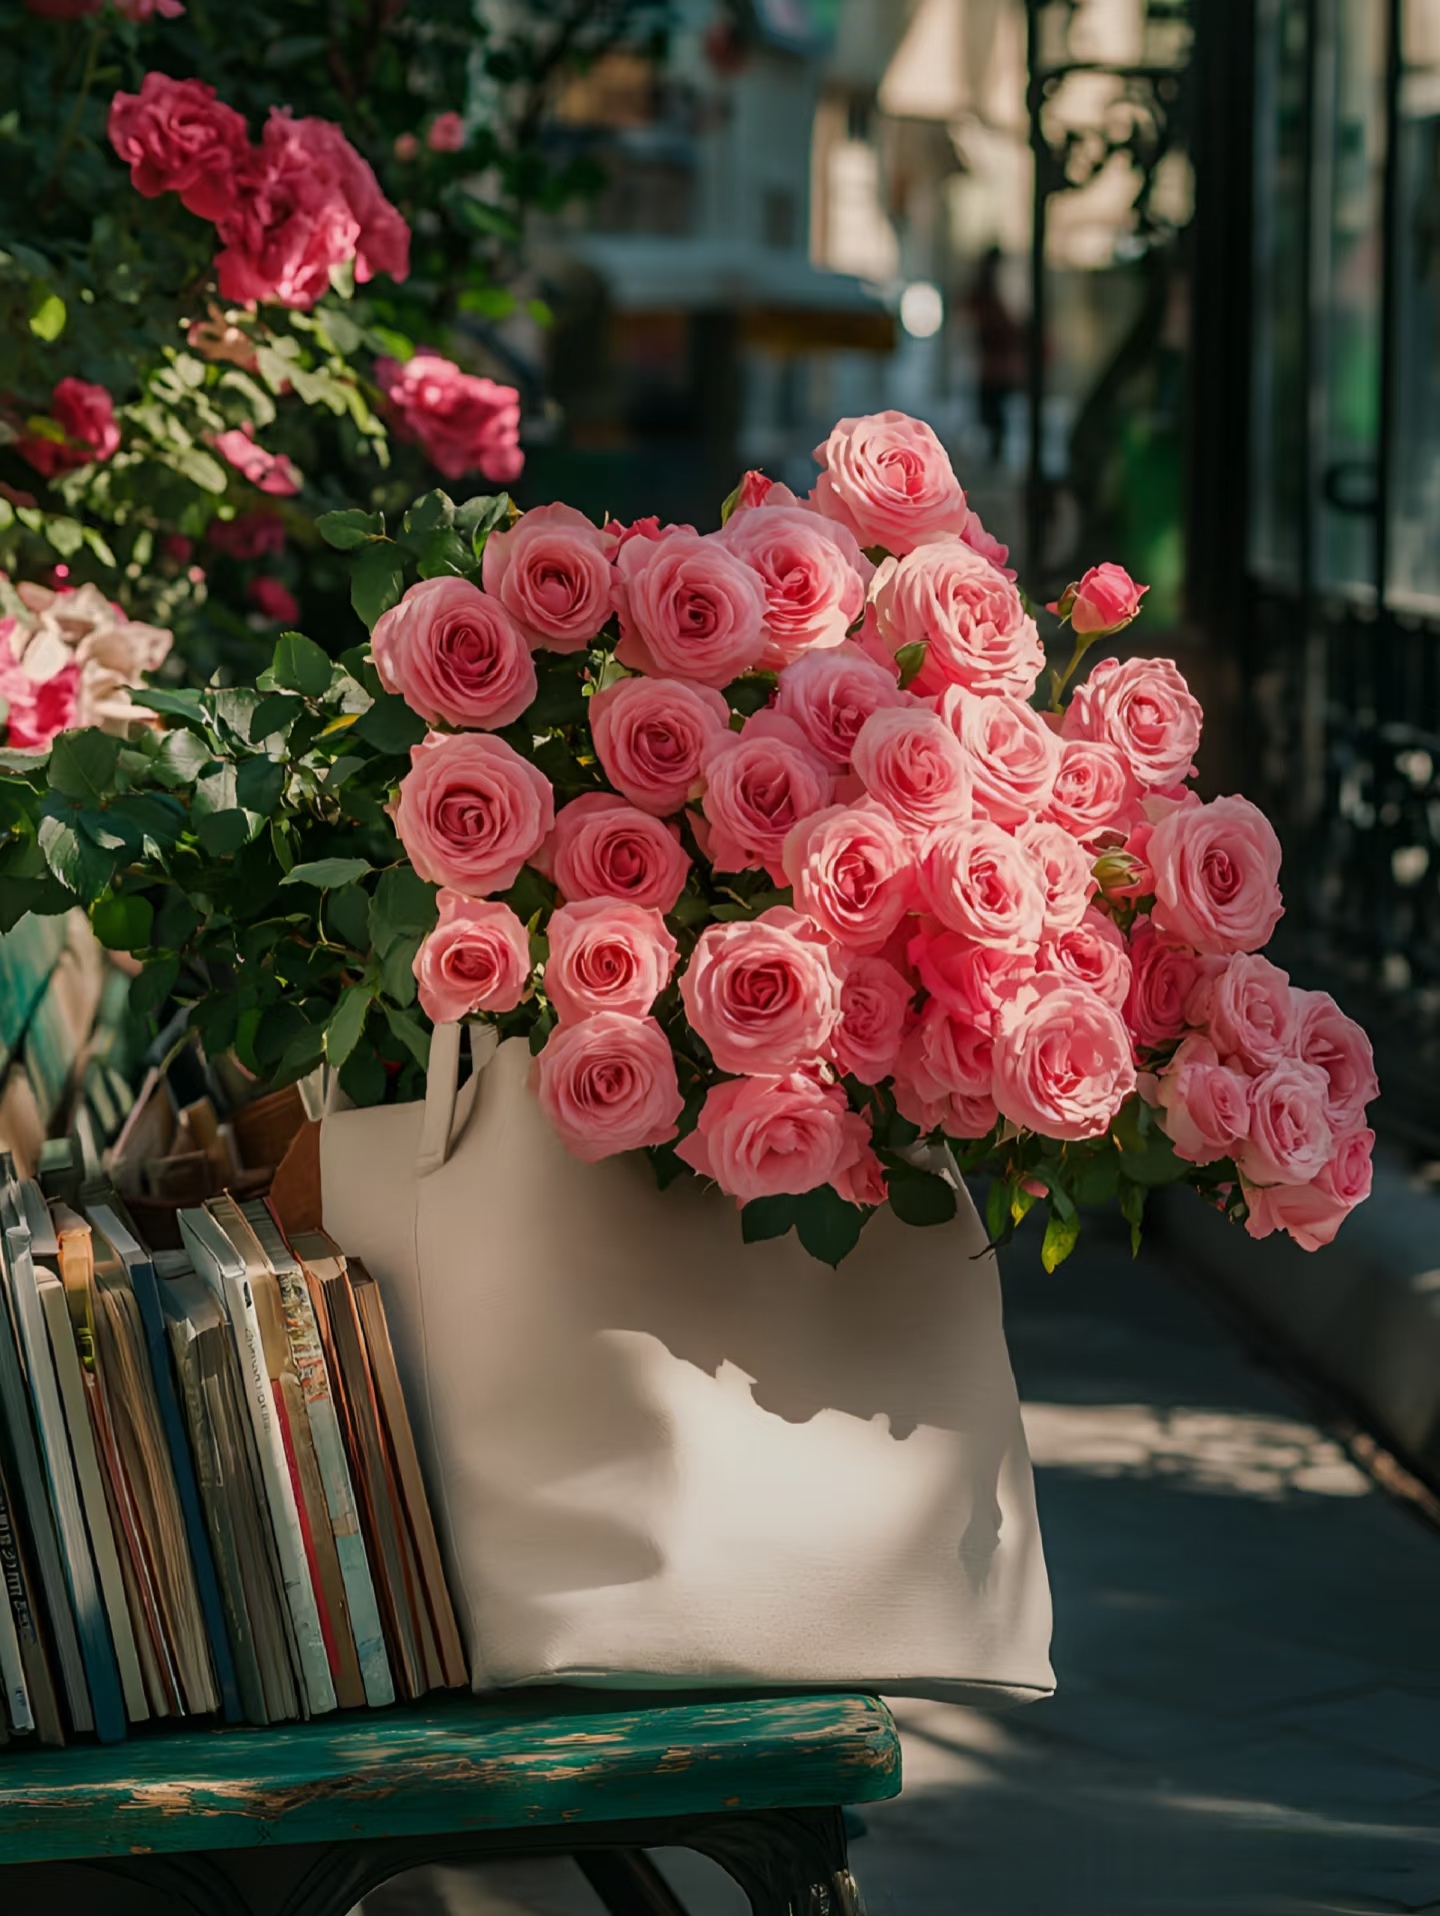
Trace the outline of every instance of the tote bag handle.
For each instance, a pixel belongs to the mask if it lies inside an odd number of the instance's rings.
[[[467,1028],[457,1022],[435,1025],[431,1040],[425,1104],[416,1163],[416,1176],[423,1179],[445,1165],[458,1138],[455,1122],[462,1037]],[[492,1026],[469,1028],[473,1073],[478,1076],[498,1048],[499,1034]]]

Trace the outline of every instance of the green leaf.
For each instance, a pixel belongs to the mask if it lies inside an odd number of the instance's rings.
[[[987,1193],[986,1212],[986,1225],[988,1241],[992,1244],[999,1242],[1007,1231],[1009,1220],[1009,1191],[1007,1183],[1003,1178],[996,1177],[991,1179]]]
[[[1064,1218],[1058,1211],[1052,1211],[1047,1223],[1041,1247],[1041,1262],[1047,1273],[1053,1273],[1074,1249],[1080,1235],[1080,1220],[1076,1213]]]
[[[324,1030],[324,1050],[327,1061],[337,1068],[348,1059],[360,1040],[371,1000],[371,994],[367,986],[359,985],[348,988],[342,995]]]
[[[113,794],[116,768],[122,742],[116,737],[93,729],[84,731],[63,733],[55,740],[50,759],[48,776],[51,788],[75,799],[98,803]]]
[[[107,888],[117,863],[114,853],[103,852],[73,820],[55,816],[41,818],[38,829],[38,840],[47,864],[54,875],[86,906]]]
[[[132,702],[148,709],[195,724],[204,724],[207,717],[201,692],[191,689],[169,690],[152,687],[145,687],[130,692]]]
[[[32,312],[29,321],[29,329],[36,338],[46,342],[53,342],[64,330],[67,318],[67,309],[64,301],[51,290],[44,294]]]
[[[370,937],[376,952],[383,957],[399,939],[422,936],[434,926],[437,916],[436,887],[423,880],[409,867],[399,867],[382,873],[370,905]]]
[[[369,928],[370,897],[359,883],[326,889],[324,900],[324,921],[326,932],[333,940],[346,945],[356,952],[367,953],[370,945]]]
[[[1142,1225],[1148,1192],[1144,1186],[1121,1179],[1119,1194],[1119,1206],[1122,1216],[1130,1223],[1132,1256],[1138,1256],[1141,1242]]]
[[[416,535],[425,535],[453,525],[455,517],[455,508],[452,500],[441,489],[434,489],[416,500],[405,513],[403,524],[405,532]]]
[[[392,1006],[386,1004],[384,1008],[386,1018],[391,1030],[400,1042],[405,1045],[422,1069],[428,1069],[430,1044],[429,1035],[415,1018]]]
[[[355,549],[369,540],[384,537],[385,521],[382,513],[368,513],[358,509],[345,509],[322,514],[315,522],[316,529],[328,545],[337,550],[346,551]]]
[[[128,952],[147,947],[151,941],[154,918],[153,908],[145,897],[131,893],[102,897],[91,909],[91,925],[100,944],[110,949]]]
[[[900,669],[900,689],[907,689],[923,668],[928,648],[927,641],[919,641],[900,647],[894,656]]]
[[[172,955],[165,955],[148,961],[129,987],[128,1002],[130,1009],[142,1016],[156,1015],[170,996],[179,978],[180,959]]]
[[[250,717],[249,738],[251,743],[260,744],[279,733],[288,733],[289,728],[305,709],[303,701],[284,692],[272,692],[261,698]]]
[[[777,686],[777,675],[773,673],[752,673],[734,681],[725,688],[723,695],[733,711],[745,717],[751,716],[767,705]]]
[[[404,755],[426,735],[426,722],[397,695],[383,692],[356,721],[353,734],[387,755]]]
[[[417,571],[422,579],[465,574],[472,570],[475,564],[472,547],[451,528],[442,528],[413,544]]]
[[[196,824],[196,834],[202,847],[210,856],[220,858],[229,857],[240,849],[251,837],[251,822],[244,811],[237,807],[210,811],[199,817]]]
[[[904,1166],[891,1168],[888,1179],[888,1190],[891,1207],[902,1222],[919,1228],[946,1223],[955,1216],[957,1207],[956,1191],[947,1180],[935,1173]]]
[[[389,544],[374,544],[360,554],[353,567],[351,586],[351,604],[368,629],[372,629],[381,615],[400,600],[404,582],[403,564],[396,548]]]
[[[423,941],[419,934],[409,934],[395,941],[382,956],[380,966],[380,980],[383,991],[398,1006],[407,1007],[415,1002],[419,990],[414,973],[414,961]]]
[[[382,1062],[372,1046],[358,1047],[347,1060],[340,1071],[341,1088],[354,1104],[361,1107],[368,1107],[383,1102],[387,1083],[386,1071]]]
[[[836,1268],[857,1244],[867,1219],[865,1210],[842,1199],[832,1186],[825,1185],[796,1198],[796,1227],[801,1243],[812,1257]]]
[[[154,773],[160,782],[173,788],[191,784],[214,756],[206,742],[195,733],[185,728],[178,728],[167,733],[153,767]]]
[[[476,558],[480,558],[490,533],[509,524],[512,508],[509,496],[503,493],[496,495],[480,495],[467,500],[455,511],[454,522],[456,530],[469,539]]]
[[[307,883],[323,890],[353,883],[371,872],[372,868],[368,861],[362,858],[333,857],[297,864],[281,880],[281,887]]]
[[[319,698],[328,690],[331,676],[331,661],[321,647],[300,632],[288,631],[282,634],[276,646],[271,672],[275,684],[283,689],[297,692],[308,698]]]
[[[744,1242],[751,1243],[782,1236],[795,1226],[797,1199],[788,1193],[752,1200],[743,1206],[741,1212],[742,1236]]]
[[[236,785],[237,802],[243,809],[260,817],[268,818],[280,805],[286,782],[286,767],[281,763],[258,757],[243,761],[237,770]]]

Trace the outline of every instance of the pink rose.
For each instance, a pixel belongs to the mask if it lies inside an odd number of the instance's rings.
[[[1000,1112],[1013,1123],[1051,1139],[1084,1139],[1103,1135],[1137,1085],[1129,1034],[1121,1017],[1105,1000],[1085,988],[1048,978],[1037,981],[1034,992],[1001,1012],[995,1050],[995,1101]]]
[[[1083,844],[1091,845],[1106,831],[1123,830],[1133,813],[1139,789],[1122,754],[1110,744],[1066,737],[1062,742],[1060,762],[1050,800],[1042,815],[1061,825]]]
[[[300,490],[301,476],[288,457],[271,453],[255,441],[253,426],[247,421],[241,427],[216,435],[214,448],[238,471],[261,491],[272,496],[292,496]]]
[[[851,765],[869,793],[915,834],[924,835],[941,826],[963,822],[971,813],[971,770],[966,752],[942,719],[923,707],[877,709],[865,721],[855,739]]]
[[[463,117],[456,111],[446,111],[437,114],[431,122],[426,135],[426,144],[432,152],[454,153],[462,150],[468,141]]]
[[[1278,882],[1281,852],[1274,830],[1259,809],[1243,797],[1222,797],[1201,805],[1177,808],[1155,825],[1146,852],[1155,879],[1155,926],[1200,951],[1220,954],[1257,949],[1269,939],[1283,911]]]
[[[1193,997],[1205,977],[1205,966],[1197,953],[1164,933],[1148,918],[1138,919],[1129,938],[1132,985],[1124,1013],[1138,1044],[1147,1048],[1162,1045],[1181,1034],[1190,1022]]]
[[[332,268],[352,262],[357,284],[382,272],[400,281],[408,275],[410,234],[406,222],[381,191],[372,169],[335,124],[318,118],[295,119],[287,109],[273,107],[258,146],[250,149],[235,173],[231,195],[214,216],[224,248],[216,263],[221,296],[240,302],[276,300],[292,307],[308,308],[329,289]]]
[[[102,386],[70,376],[59,381],[52,390],[51,415],[63,436],[55,439],[35,432],[21,434],[15,450],[47,480],[78,467],[110,459],[119,447],[121,438],[110,393]]]
[[[403,163],[411,163],[419,154],[419,142],[414,132],[406,131],[397,135],[393,142],[392,150],[394,158]]]
[[[1167,1067],[1158,1076],[1158,1092],[1163,1128],[1179,1157],[1199,1166],[1232,1156],[1248,1134],[1250,1126],[1249,1080],[1245,1073],[1222,1063],[1213,1044],[1206,1037],[1191,1035],[1181,1043]]]
[[[607,520],[604,529],[606,535],[613,540],[613,551],[618,554],[619,550],[633,540],[659,541],[673,531],[696,534],[698,529],[690,524],[662,524],[657,515],[645,515],[626,523],[615,520]]]
[[[441,474],[455,480],[477,470],[494,484],[509,484],[519,477],[525,461],[519,445],[520,405],[517,389],[466,373],[442,355],[422,349],[403,365],[389,358],[376,361],[376,378],[387,397],[393,422],[400,436],[416,443]]]
[[[590,1163],[633,1149],[662,1144],[675,1136],[683,1104],[669,1040],[655,1019],[632,1017],[606,1010],[576,1023],[559,1025],[552,1031],[535,1063],[534,1079],[540,1107],[571,1155]]]
[[[767,644],[758,662],[767,669],[787,665],[814,648],[838,647],[865,607],[867,586],[874,570],[847,529],[801,506],[736,509],[718,538],[758,575],[766,598],[765,625]]]
[[[960,537],[973,551],[1003,572],[1006,578],[1013,583],[1017,577],[1016,571],[1008,566],[1009,548],[996,539],[985,527],[974,507],[968,509]]]
[[[712,688],[672,679],[636,677],[622,679],[590,697],[588,714],[597,756],[609,780],[632,804],[659,817],[680,810],[699,783],[707,751],[729,731],[729,709],[722,695]]]
[[[798,725],[812,749],[837,769],[849,764],[860,727],[875,710],[911,706],[915,702],[897,686],[893,673],[869,657],[854,644],[849,641],[834,648],[807,653],[780,671],[775,710]]]
[[[902,919],[909,901],[913,853],[903,830],[881,806],[870,804],[831,807],[814,813],[793,829],[783,844],[783,872],[793,889],[795,905],[850,952],[875,952],[885,945]]]
[[[665,913],[672,910],[684,889],[691,863],[675,828],[607,793],[590,793],[568,802],[555,820],[553,834],[532,861],[553,880],[566,902],[606,896]]]
[[[1056,823],[1038,819],[1022,825],[1016,833],[1016,840],[1040,866],[1045,888],[1045,936],[1052,936],[1079,926],[1098,888],[1091,870],[1091,861],[1074,838]]]
[[[812,752],[799,728],[773,712],[763,711],[749,719],[742,734],[726,731],[712,741],[702,768],[706,785],[702,808],[710,830],[705,854],[714,868],[725,873],[763,866],[779,885],[784,883],[784,848],[791,831],[829,803],[833,781],[829,767]]]
[[[1254,1238],[1262,1239],[1278,1228],[1288,1232],[1303,1250],[1313,1251],[1332,1241],[1349,1211],[1371,1194],[1374,1131],[1360,1128],[1341,1138],[1324,1170],[1310,1184],[1244,1188],[1248,1211],[1246,1230]]]
[[[261,574],[251,578],[247,587],[247,597],[265,619],[289,627],[297,625],[300,615],[298,601],[283,583],[272,576]]]
[[[912,686],[921,695],[936,695],[954,683],[976,693],[1005,693],[1026,700],[1033,691],[1044,665],[1044,652],[1034,621],[1025,612],[1016,588],[1001,571],[960,539],[932,537],[915,546],[902,560],[886,560],[876,578],[873,601],[878,632],[893,652],[918,643],[926,646],[923,665]]]
[[[525,927],[510,907],[498,901],[478,901],[449,888],[438,892],[439,920],[418,951],[413,964],[422,1011],[436,1024],[454,1022],[477,1012],[504,1013],[518,1006],[529,987],[531,968],[529,941]]]
[[[492,532],[485,542],[481,571],[485,590],[500,599],[534,646],[561,653],[574,653],[590,646],[610,617],[614,606],[615,580],[611,556],[613,540],[582,513],[564,504],[549,504],[526,511],[508,531]]]
[[[371,642],[373,659],[382,684],[432,724],[498,730],[516,721],[537,696],[537,677],[524,634],[502,605],[460,577],[439,576],[417,582],[375,624]]]
[[[925,989],[945,1010],[962,1022],[992,1033],[1001,1014],[1035,978],[1037,954],[1029,949],[979,943],[959,933],[921,929],[909,941],[909,956]]]
[[[1245,1070],[1254,1074],[1296,1053],[1299,1019],[1288,975],[1261,956],[1238,953],[1223,964],[1211,980],[1203,1002],[1207,1034],[1220,1056],[1228,1061],[1238,1059]],[[1191,1022],[1199,1022],[1195,1015],[1201,1004],[1192,1003]]]
[[[895,554],[904,554],[928,534],[962,532],[969,514],[965,499],[946,452],[929,426],[900,412],[888,411],[863,417],[841,419],[814,456],[823,468],[811,496],[820,513],[848,527],[862,547],[879,546]]]
[[[130,169],[132,186],[148,199],[173,190],[190,212],[208,220],[218,219],[232,203],[236,191],[235,176],[249,149],[248,130],[242,114],[218,100],[215,88],[197,79],[177,80],[155,70],[144,74],[139,94],[115,93],[109,105],[107,131],[113,150]]]
[[[969,761],[975,811],[1001,825],[1015,827],[1039,816],[1050,804],[1061,761],[1061,741],[1033,708],[1007,694],[976,695],[954,685],[942,693],[938,716],[953,730]]]
[[[82,664],[74,657],[44,678],[38,678],[21,663],[15,618],[0,618],[0,698],[8,709],[3,726],[5,743],[14,750],[37,751],[47,749],[59,733],[77,725]]]
[[[1132,988],[1132,968],[1122,935],[1113,920],[1101,911],[1089,907],[1077,926],[1043,937],[1037,957],[1037,970],[1089,988],[1123,1013]]]
[[[1110,657],[1094,665],[1086,680],[1077,687],[1063,719],[1063,736],[1110,744],[1121,753],[1136,781],[1146,788],[1175,786],[1194,774],[1193,756],[1199,745],[1203,713],[1173,661],[1135,657],[1122,662]]]
[[[1293,1059],[1285,1059],[1251,1081],[1249,1135],[1235,1156],[1240,1171],[1249,1185],[1304,1184],[1318,1176],[1330,1156],[1335,1140],[1326,1115],[1329,1084],[1322,1071]]]
[[[1047,605],[1047,610],[1069,619],[1076,636],[1093,640],[1114,634],[1132,622],[1139,612],[1141,599],[1150,587],[1137,585],[1123,567],[1113,563],[1105,563],[1087,571],[1080,581],[1069,586],[1058,603]]]
[[[1018,840],[987,820],[977,819],[939,829],[928,841],[919,868],[919,890],[925,906],[944,927],[980,943],[1015,951],[1034,951],[1042,934],[1046,901],[1043,869]]]
[[[905,1040],[895,1071],[895,1098],[900,1115],[929,1133],[938,1129],[954,1139],[979,1139],[994,1129],[999,1115],[994,1099],[994,1047],[989,1031],[951,1014],[940,1003],[927,1004]]]
[[[659,912],[608,898],[594,898],[560,906],[551,916],[547,928],[549,951],[544,977],[544,989],[561,1022],[586,1018],[607,1010],[643,1018],[668,983],[679,951]]]
[[[621,640],[615,654],[621,663],[648,674],[674,677],[722,688],[757,663],[765,646],[765,591],[759,576],[716,535],[702,535],[673,528],[658,540],[639,538],[622,545],[617,557]]]
[[[690,1026],[709,1048],[720,1071],[777,1076],[798,1065],[816,1062],[825,1054],[840,1016],[840,977],[824,937],[798,913],[777,906],[754,920],[708,926],[702,933],[679,986]]]
[[[877,1202],[874,1159],[868,1124],[849,1108],[842,1090],[799,1071],[778,1076],[741,1078],[715,1085],[708,1093],[695,1130],[676,1147],[677,1154],[701,1176],[710,1179],[741,1204],[784,1193],[799,1195],[829,1184],[850,1201]]]
[[[1328,992],[1296,991],[1294,995],[1296,1015],[1294,1051],[1303,1062],[1320,1070],[1328,1081],[1327,1118],[1337,1138],[1363,1127],[1367,1105],[1380,1094],[1371,1044],[1363,1029],[1343,1013]]]
[[[514,883],[522,866],[537,855],[555,822],[553,790],[542,773],[502,740],[473,734],[431,735],[411,750],[411,771],[401,780],[394,810],[395,828],[418,876],[475,896],[504,891]]]
[[[894,1073],[908,1025],[914,987],[890,961],[876,956],[859,956],[848,963],[840,990],[840,1019],[831,1039],[832,1056],[840,1072],[854,1076],[864,1085],[874,1087]]]
[[[242,562],[280,553],[286,544],[285,523],[278,511],[270,509],[239,512],[230,520],[215,519],[207,529],[206,538],[218,553]]]

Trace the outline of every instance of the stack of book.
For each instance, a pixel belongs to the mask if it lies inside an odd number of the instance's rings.
[[[0,1740],[62,1743],[73,1733],[114,1741],[148,1720],[214,1716],[265,1724],[346,1708],[375,1707],[467,1683],[466,1667],[378,1290],[370,1275],[320,1231],[285,1233],[264,1200],[219,1195],[178,1211],[182,1249],[147,1249],[119,1192],[102,1177],[51,1197],[0,1156]]]

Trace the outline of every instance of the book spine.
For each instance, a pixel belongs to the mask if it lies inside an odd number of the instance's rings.
[[[4,1684],[5,1702],[11,1727],[19,1734],[35,1730],[36,1724],[31,1705],[20,1648],[20,1629],[34,1632],[27,1597],[20,1569],[12,1518],[4,1481],[0,1479],[0,1579],[3,1583],[5,1598],[0,1604],[0,1680]]]
[[[381,1707],[394,1702],[395,1690],[385,1646],[384,1633],[329,1374],[305,1277],[296,1269],[282,1273],[280,1280],[285,1319],[307,1411],[350,1614],[350,1620],[368,1706]]]
[[[39,1293],[27,1249],[15,1258],[14,1274],[16,1303],[44,1464],[57,1526],[97,1737],[103,1742],[120,1742],[126,1735],[126,1713],[68,1446],[63,1410],[40,1307]]]
[[[14,1296],[8,1269],[0,1269],[0,1367],[0,1411],[4,1417],[10,1457],[15,1466],[16,1482],[12,1488],[28,1520],[29,1543],[48,1618],[71,1722],[79,1733],[94,1728],[81,1656],[36,1442],[27,1408],[27,1389],[9,1299]]]
[[[218,1575],[202,1508],[193,1458],[186,1439],[154,1269],[148,1262],[138,1262],[128,1270],[147,1342],[151,1371],[184,1524],[189,1541],[196,1585],[226,1720],[235,1724],[244,1720],[235,1660],[227,1631]]]
[[[58,1281],[47,1281],[41,1288],[41,1298],[50,1334],[51,1350],[68,1431],[80,1497],[89,1532],[99,1586],[109,1624],[127,1716],[131,1722],[147,1721],[150,1713],[140,1669],[140,1663],[91,1421],[92,1408],[78,1357],[66,1294]]]
[[[336,1697],[304,1545],[288,1459],[275,1407],[249,1280],[241,1274],[224,1280],[240,1365],[268,1501],[287,1603],[292,1618],[307,1704],[312,1715],[335,1710]]]

